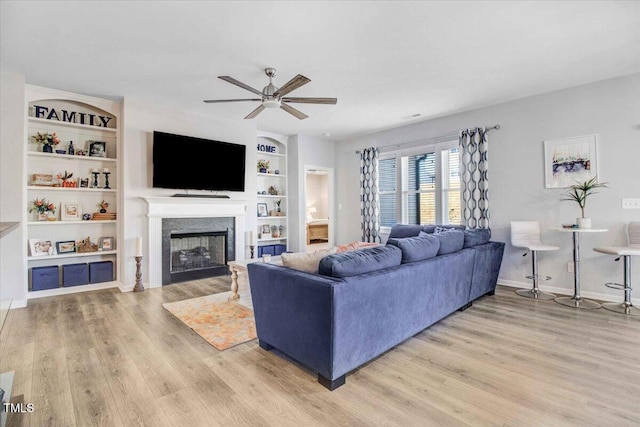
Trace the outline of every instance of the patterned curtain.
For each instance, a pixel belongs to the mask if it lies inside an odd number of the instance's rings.
[[[362,242],[381,242],[380,229],[380,204],[378,186],[378,168],[379,152],[376,147],[373,147],[362,150],[360,158],[360,195]]]
[[[462,209],[463,219],[467,228],[490,228],[489,219],[490,219],[488,193],[488,169],[487,146],[487,133],[484,127],[460,131],[459,142],[461,154]]]

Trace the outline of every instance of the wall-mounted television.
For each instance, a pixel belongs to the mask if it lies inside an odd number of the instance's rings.
[[[154,131],[153,136],[153,187],[160,188],[191,190],[228,191],[245,191],[245,167],[246,149],[245,145]]]

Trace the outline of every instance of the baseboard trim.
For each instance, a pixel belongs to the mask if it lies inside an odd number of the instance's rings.
[[[581,291],[581,296],[586,298],[603,301],[612,302],[624,302],[624,294],[621,290],[618,297],[602,293],[585,291]],[[509,287],[528,289],[532,287],[531,282],[521,282],[509,280],[498,279],[497,284]],[[539,285],[540,290],[560,295],[573,295],[573,289]],[[640,299],[632,297],[632,304],[640,307]]]

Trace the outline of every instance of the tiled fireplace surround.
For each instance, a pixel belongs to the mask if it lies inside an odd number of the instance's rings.
[[[244,259],[244,238],[246,207],[246,201],[231,199],[172,197],[144,197],[148,207],[147,213],[148,223],[148,249],[149,287],[161,287],[163,283],[163,269],[167,263],[163,263],[163,250],[169,251],[165,242],[163,246],[163,240],[167,240],[166,234],[170,234],[172,226],[179,225],[185,230],[198,230],[222,228],[229,230],[228,260],[238,259]],[[166,270],[170,269],[167,264]]]

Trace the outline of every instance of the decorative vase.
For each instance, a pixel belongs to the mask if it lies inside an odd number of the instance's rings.
[[[53,151],[53,149],[51,145],[49,144],[44,144],[42,150],[44,152],[48,153],[52,153]]]
[[[591,219],[589,218],[577,218],[576,221],[578,228],[587,229],[587,228],[591,228]]]
[[[56,221],[57,219],[55,212],[51,211],[50,210],[47,214],[47,220],[50,221]]]
[[[48,216],[47,212],[38,212],[37,215],[37,220],[40,221],[46,221],[48,220]]]
[[[107,213],[107,210],[105,209],[100,209],[100,211],[98,212],[105,214],[103,213]]]

